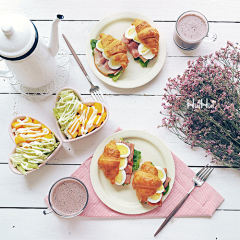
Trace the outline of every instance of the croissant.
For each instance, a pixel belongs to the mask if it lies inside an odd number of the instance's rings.
[[[109,58],[112,57],[113,61],[113,63],[120,63],[124,71],[127,66],[128,62],[127,53],[127,49],[125,45],[119,40],[116,39],[110,35],[106,35],[103,33],[102,32],[99,36],[101,40],[102,45],[104,50],[105,55]]]
[[[135,26],[135,27],[138,38],[142,44],[143,44],[148,48],[150,48],[151,52],[157,56],[159,48],[159,34],[157,30],[158,29],[153,28],[147,21],[138,19],[134,19],[136,20],[131,24]]]
[[[115,182],[115,178],[118,174],[119,173],[120,157],[120,152],[117,147],[116,143],[113,140],[105,146],[103,154],[99,157],[98,161],[98,165],[100,169],[104,172],[104,174],[109,181],[110,179],[111,184],[114,184]]]
[[[139,170],[135,173],[132,184],[134,190],[136,190],[136,194],[140,202],[147,202],[148,197],[149,197],[155,194],[157,190],[162,184],[161,180],[158,176],[158,172],[157,168],[153,166],[151,162],[144,162]],[[147,203],[150,205],[154,205],[152,204],[151,204]],[[157,205],[158,204],[154,204],[155,205]]]

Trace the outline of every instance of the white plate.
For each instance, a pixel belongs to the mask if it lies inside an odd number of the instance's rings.
[[[141,164],[146,161],[150,161],[156,166],[167,167],[168,175],[171,179],[169,186],[169,190],[167,194],[163,196],[163,202],[169,194],[172,188],[174,182],[175,176],[175,167],[172,155],[166,145],[159,139],[155,136],[147,132],[138,130],[123,130],[125,131],[118,132],[108,137],[99,145],[94,154],[91,162],[90,171],[90,175],[93,188],[95,192],[98,196],[102,202],[110,208],[118,212],[126,214],[139,214],[147,212],[155,208],[156,206],[152,207],[145,204],[141,204],[138,199],[136,195],[136,191],[132,187],[132,182],[133,176],[132,174],[131,184],[123,186],[112,185],[109,180],[105,177],[104,173],[98,168],[98,160],[104,150],[104,148],[109,142],[115,138],[124,138],[124,140],[128,141],[135,144],[135,148],[140,151],[142,157],[140,163]]]
[[[90,66],[95,75],[101,80],[106,83],[112,86],[119,88],[135,88],[143,85],[147,83],[153,79],[160,71],[163,67],[166,56],[166,45],[163,33],[153,21],[145,16],[139,13],[131,12],[117,12],[106,17],[99,21],[94,27],[90,33],[87,40],[86,51],[87,59]],[[131,24],[136,18],[143,19],[147,21],[154,27],[158,29],[160,35],[159,44],[159,52],[157,57],[149,62],[148,67],[146,68],[141,67],[140,63],[134,61],[133,57],[129,52],[127,53],[129,61],[128,66],[125,71],[117,82],[112,81],[112,79],[103,75],[99,72],[95,66],[91,48],[90,43],[91,39],[98,39],[100,33],[103,33],[111,35],[117,39],[121,40],[125,31]]]

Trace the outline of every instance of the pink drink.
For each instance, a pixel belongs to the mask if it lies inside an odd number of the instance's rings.
[[[62,216],[70,217],[71,216],[75,216],[82,212],[82,211],[85,207],[87,203],[88,198],[88,194],[86,189],[84,185],[79,181],[77,179],[71,178],[65,178],[56,183],[53,187],[50,194],[50,203],[53,210],[58,214]]]
[[[177,45],[181,48],[187,50],[191,50],[197,48],[203,38],[207,36],[208,30],[208,23],[205,17],[199,13],[197,12],[187,12],[180,16],[177,22],[176,23],[176,28],[174,34],[174,40]]]

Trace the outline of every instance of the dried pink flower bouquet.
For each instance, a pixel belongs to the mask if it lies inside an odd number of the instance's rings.
[[[188,62],[188,68],[183,75],[175,78],[169,78],[163,99],[163,107],[167,110],[168,114],[162,121],[162,126],[166,127],[183,141],[193,147],[201,147],[205,149],[208,154],[213,154],[213,163],[221,163],[229,167],[240,168],[240,102],[239,98],[240,76],[240,71],[239,67],[240,61],[240,49],[238,45],[228,42],[226,48],[222,48],[213,55],[200,57],[194,62]]]

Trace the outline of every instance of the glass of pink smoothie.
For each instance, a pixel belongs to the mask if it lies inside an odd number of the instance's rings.
[[[209,25],[207,20],[205,16],[200,13],[196,11],[188,11],[184,13],[177,19],[174,31],[173,38],[177,46],[184,50],[191,50],[196,49],[203,40],[205,40],[209,42],[213,42],[217,39],[217,35],[214,33],[209,33]]]
[[[86,208],[88,201],[88,192],[86,186],[78,179],[70,177],[66,177],[61,179],[54,183],[49,192],[48,199],[50,207],[46,210],[42,211],[45,215],[49,213],[54,212],[60,216],[63,217],[67,218],[74,217],[78,215]]]

